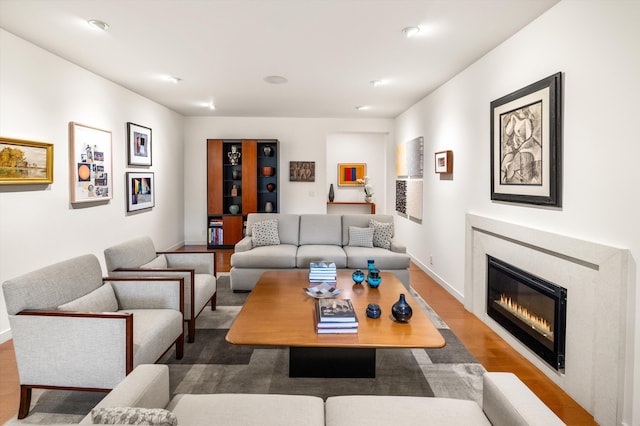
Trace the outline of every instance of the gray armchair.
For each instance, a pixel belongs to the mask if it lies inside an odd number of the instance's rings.
[[[185,281],[184,320],[188,325],[188,342],[192,343],[195,339],[195,322],[197,317],[210,300],[212,310],[216,309],[216,294],[215,257],[213,252],[156,252],[153,241],[147,237],[139,237],[105,249],[104,254],[109,275],[114,276],[183,277]]]
[[[184,343],[183,320],[184,279],[180,277],[156,278],[103,278],[101,265],[95,255],[84,255],[48,266],[4,282],[2,286],[13,338],[21,388],[18,418],[22,419],[29,413],[32,388],[58,388],[72,390],[106,391],[113,388],[138,365],[156,363],[175,343],[177,359],[182,358]]]

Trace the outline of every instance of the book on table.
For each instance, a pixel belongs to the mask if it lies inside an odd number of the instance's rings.
[[[337,274],[336,266],[334,262],[325,260],[323,261],[316,261],[310,262],[309,274],[309,278],[310,282],[335,282]]]
[[[316,330],[318,334],[340,334],[357,333],[358,327],[358,320],[353,305],[349,299],[320,299],[316,301]]]

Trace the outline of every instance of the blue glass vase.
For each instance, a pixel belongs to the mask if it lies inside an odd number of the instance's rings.
[[[353,280],[356,284],[360,284],[364,281],[365,277],[365,275],[360,269],[356,269],[352,274],[352,278]]]
[[[367,277],[367,281],[369,285],[369,287],[373,288],[377,288],[380,284],[381,282],[381,278],[379,275],[379,270],[374,268],[375,269],[370,269],[368,274]]]
[[[412,316],[412,309],[410,305],[406,302],[404,294],[400,294],[400,298],[392,307],[392,315],[396,321],[404,323],[408,322]]]

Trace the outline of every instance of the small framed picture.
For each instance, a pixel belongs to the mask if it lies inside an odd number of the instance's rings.
[[[366,163],[338,163],[338,186],[362,186],[366,172]]]
[[[127,186],[127,195],[128,199],[127,206],[127,212],[135,211],[154,207],[155,203],[154,176],[154,172],[127,172],[126,176]]]
[[[290,181],[305,182],[315,182],[315,161],[290,161]]]
[[[435,173],[444,174],[452,173],[453,159],[453,155],[452,151],[449,150],[445,151],[435,152]]]
[[[133,123],[129,122],[127,123],[128,137],[128,161],[129,165],[152,166],[152,129]]]

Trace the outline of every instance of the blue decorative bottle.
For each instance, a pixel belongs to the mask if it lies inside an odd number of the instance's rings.
[[[412,316],[412,309],[410,305],[406,302],[404,294],[400,294],[400,298],[392,307],[392,315],[396,320],[396,321],[405,323],[409,321]]]

